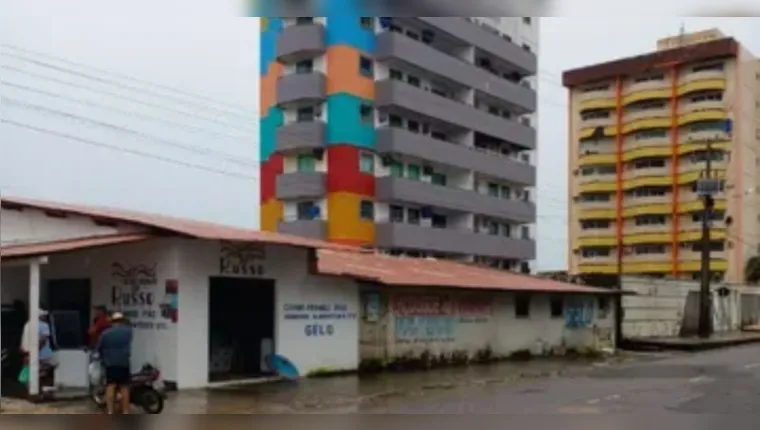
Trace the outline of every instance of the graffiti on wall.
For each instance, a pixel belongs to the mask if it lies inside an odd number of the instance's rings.
[[[130,266],[115,262],[112,266],[112,276],[113,282],[111,300],[111,308],[124,314],[136,329],[157,330],[167,329],[168,325],[166,320],[175,322],[175,314],[171,312],[162,312],[167,306],[171,307],[171,298],[169,293],[160,298],[156,297],[158,290],[157,263],[151,264],[139,264]]]
[[[477,298],[413,295],[393,295],[391,299],[390,306],[395,319],[395,331],[396,341],[401,343],[428,342],[454,342],[459,324],[486,323],[493,312],[491,300]]]
[[[587,328],[593,325],[594,305],[595,301],[592,299],[585,299],[575,298],[577,299],[567,300],[565,308],[565,326],[572,329]]]

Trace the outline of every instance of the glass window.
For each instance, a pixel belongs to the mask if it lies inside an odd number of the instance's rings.
[[[360,25],[362,29],[367,30],[373,30],[374,28],[374,21],[373,17],[360,17]]]
[[[313,122],[315,118],[314,111],[314,107],[305,107],[303,108],[299,108],[297,112],[297,122]]]
[[[318,208],[313,201],[306,201],[302,202],[297,202],[297,216],[298,220],[311,220],[317,217]]]
[[[400,178],[404,176],[404,167],[402,163],[397,162],[393,162],[390,167],[390,171],[392,176],[395,177]]]
[[[391,205],[390,208],[390,221],[396,223],[403,223],[404,221],[404,212],[405,212],[403,207],[395,205]]]
[[[488,186],[488,195],[494,197],[498,197],[499,195],[500,189],[498,184],[494,183],[489,183]]]
[[[521,230],[522,234],[522,239],[530,239],[530,230],[528,226],[522,226]]]
[[[374,123],[374,110],[373,106],[366,104],[362,104],[360,107],[360,115],[362,122],[373,125]]]
[[[312,24],[314,21],[314,17],[297,17],[296,20],[296,24],[299,25],[305,25]]]
[[[421,167],[418,165],[411,164],[407,166],[407,174],[409,179],[416,180],[420,180],[421,176]]]
[[[506,237],[511,237],[511,226],[512,225],[504,223],[506,224],[502,224],[502,235]]]
[[[518,318],[526,318],[530,316],[530,296],[524,294],[520,294],[515,296],[515,316]]]
[[[313,155],[307,154],[299,154],[297,160],[297,172],[312,172],[316,171],[316,159]]]
[[[512,198],[511,197],[511,191],[510,187],[506,186],[501,186],[500,190],[500,194],[501,198],[508,199]]]
[[[390,74],[390,79],[402,81],[403,79],[403,74],[401,71],[394,69],[390,69],[389,76]]]
[[[370,221],[374,221],[374,202],[365,200],[360,202],[360,217],[364,220]]]
[[[411,85],[417,87],[421,86],[421,82],[419,78],[411,76],[407,76],[407,82]]]
[[[299,74],[309,74],[313,72],[313,60],[309,59],[310,60],[305,60],[297,62],[296,65],[296,73]]]
[[[366,57],[360,57],[360,62],[359,66],[361,75],[370,78],[374,78],[374,65],[372,60]]]
[[[438,228],[445,229],[447,226],[447,217],[443,215],[435,214],[432,215],[432,220],[431,224],[433,228]]]
[[[551,312],[551,318],[562,318],[564,313],[564,301],[562,297],[552,297],[550,302]]]
[[[447,179],[445,175],[440,173],[433,173],[431,176],[431,183],[436,184],[434,185],[446,186],[447,182]]]
[[[359,168],[361,172],[369,174],[374,174],[375,170],[375,165],[374,167],[375,160],[374,155],[365,153],[360,155],[360,161],[359,159],[360,164]]]
[[[421,213],[419,209],[408,209],[407,214],[407,221],[409,224],[418,225],[420,224]]]
[[[401,117],[397,115],[393,114],[389,115],[389,125],[393,127],[402,127],[403,125],[403,121]]]

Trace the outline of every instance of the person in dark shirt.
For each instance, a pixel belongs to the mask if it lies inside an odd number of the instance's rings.
[[[95,318],[92,325],[88,332],[91,349],[95,349],[98,343],[100,336],[104,331],[110,327],[110,322],[107,309],[105,306],[98,306],[94,308],[95,314]]]
[[[107,414],[114,414],[117,389],[121,396],[121,414],[128,414],[130,409],[131,354],[133,334],[131,326],[121,313],[114,313],[111,318],[111,326],[101,334],[96,349],[99,353],[105,369],[105,375],[107,387],[106,392]]]

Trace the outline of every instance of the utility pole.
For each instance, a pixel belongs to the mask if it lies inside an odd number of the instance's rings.
[[[711,335],[712,327],[711,321],[712,313],[710,290],[711,270],[710,266],[711,258],[711,246],[710,229],[712,217],[712,210],[714,206],[713,189],[709,184],[712,179],[712,140],[707,140],[707,154],[705,170],[702,187],[698,184],[698,190],[702,194],[704,207],[703,209],[702,224],[701,251],[701,279],[699,299],[699,318],[698,333],[700,338],[707,338]]]

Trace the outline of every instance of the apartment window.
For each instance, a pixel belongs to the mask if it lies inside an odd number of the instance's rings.
[[[531,197],[530,191],[528,190],[524,190],[523,192],[523,196],[522,196],[524,201],[529,202]]]
[[[420,38],[419,34],[411,30],[406,30],[406,35],[410,38],[414,40],[420,40]]]
[[[599,297],[598,300],[598,310],[599,308],[598,317],[600,319],[606,319],[609,313],[610,309],[610,301],[608,297]]]
[[[637,160],[633,168],[638,169],[661,168],[665,167],[665,159],[661,158],[654,158],[650,159]]]
[[[526,25],[531,25],[532,21],[531,17],[523,17],[523,23],[528,24]]]
[[[612,195],[605,193],[584,193],[586,194],[581,194],[579,200],[586,202],[605,202],[610,201]]]
[[[611,248],[603,248],[596,247],[592,248],[582,248],[581,255],[585,258],[608,257],[611,253]]]
[[[297,122],[313,122],[315,118],[315,112],[313,107],[305,107],[297,109]]]
[[[390,69],[389,73],[390,79],[395,80],[402,81],[403,79],[403,74],[401,71],[394,69]]]
[[[499,195],[500,189],[498,184],[494,183],[489,183],[488,186],[488,195],[492,197],[499,197]]]
[[[416,121],[412,120],[408,120],[407,125],[408,130],[413,132],[418,133],[420,129],[420,123]]]
[[[512,225],[504,223],[506,224],[502,224],[502,235],[506,237],[511,237],[511,226]]]
[[[296,25],[306,25],[313,24],[314,22],[314,17],[297,17],[295,23],[296,21]]]
[[[313,60],[309,59],[307,60],[300,61],[296,63],[295,68],[297,74],[311,74],[313,71],[314,65]]]
[[[657,254],[661,254],[665,253],[665,246],[663,245],[647,244],[649,245],[639,245],[634,247],[634,253],[640,255]]]
[[[663,129],[649,129],[651,130],[646,130],[635,133],[635,139],[638,140],[664,138],[667,136],[667,130]]]
[[[412,76],[407,76],[407,82],[408,84],[416,87],[420,87],[421,86],[421,82],[419,78]]]
[[[434,172],[431,176],[431,183],[435,185],[444,186],[448,185],[447,184],[447,177],[443,174]]]
[[[646,215],[642,216],[635,217],[635,222],[637,226],[654,225],[664,225],[666,222],[666,217],[663,215]]]
[[[359,160],[359,168],[360,172],[370,174],[375,174],[375,158],[373,154],[361,153]]]
[[[510,199],[511,197],[511,188],[508,186],[501,186],[500,189],[500,197],[504,199]]]
[[[599,175],[607,175],[616,174],[618,168],[614,165],[604,165],[602,166],[598,166],[596,169]]]
[[[581,228],[585,230],[596,229],[608,229],[612,223],[608,220],[582,220],[581,223]]]
[[[516,318],[528,318],[530,315],[530,305],[531,299],[529,295],[519,294],[515,296],[515,314]]]
[[[390,208],[390,221],[394,223],[403,223],[404,221],[404,212],[405,212],[403,207],[395,205],[391,205]]]
[[[374,221],[374,202],[365,200],[360,201],[360,215],[361,219],[369,221]]]
[[[661,74],[656,74],[645,76],[640,77],[635,79],[635,83],[640,83],[654,81],[659,81],[664,80],[665,76],[664,74],[660,73]]]
[[[714,63],[701,65],[693,67],[692,71],[695,72],[717,70],[717,71],[724,70],[725,65],[721,62],[719,63]]]
[[[725,157],[725,153],[721,151],[712,151],[710,158],[705,150],[697,153],[692,154],[691,161],[695,163],[700,162],[705,162],[709,158],[713,161],[723,161]]]
[[[360,107],[360,113],[361,121],[366,124],[374,125],[374,109],[372,105],[362,104]]]
[[[487,222],[488,228],[488,234],[491,235],[498,235],[499,233],[499,223],[496,223],[498,222],[492,220],[488,220]]]
[[[402,127],[403,125],[403,119],[399,116],[394,114],[390,114],[389,117],[389,125],[392,127]]]
[[[722,211],[714,211],[710,213],[710,219],[713,221],[720,221],[724,219],[725,215]],[[702,222],[703,216],[703,212],[697,212],[692,214],[692,221],[696,223]]]
[[[550,299],[551,318],[562,318],[564,315],[564,301],[562,297],[554,296]]]
[[[408,209],[407,214],[407,222],[410,224],[414,225],[418,225],[420,224],[421,214],[419,209]]]
[[[391,176],[398,178],[402,178],[404,175],[404,167],[402,163],[397,162],[393,162],[390,166],[390,170]]]
[[[374,22],[373,17],[360,17],[360,27],[365,30],[374,30]]]
[[[426,44],[430,44],[434,41],[435,37],[435,33],[433,31],[429,30],[423,30],[421,36],[421,41]]]
[[[530,52],[531,52],[531,47],[529,45],[525,44],[523,44],[522,47],[525,51]]]
[[[313,201],[305,201],[297,203],[297,216],[298,220],[310,220],[315,219],[318,212],[318,208]]]
[[[421,168],[419,165],[409,164],[407,167],[407,174],[409,179],[416,180],[420,180],[421,176]]]
[[[433,228],[436,228],[445,229],[447,226],[447,217],[443,215],[438,214],[434,214],[432,215],[431,224]]]
[[[527,240],[531,239],[530,238],[530,228],[527,226],[523,226],[521,227],[522,239]]]
[[[725,251],[725,243],[721,241],[712,241],[709,246],[711,252],[720,252]],[[693,252],[702,252],[702,243],[693,243],[691,247]]]
[[[317,162],[316,157],[310,154],[299,154],[297,158],[297,172],[316,172],[316,164]]]
[[[374,65],[372,60],[366,57],[362,56],[361,55],[359,63],[360,74],[366,77],[370,78],[374,78]]]
[[[432,131],[430,135],[433,139],[435,139],[443,141],[447,141],[447,136],[445,133],[438,131]]]

